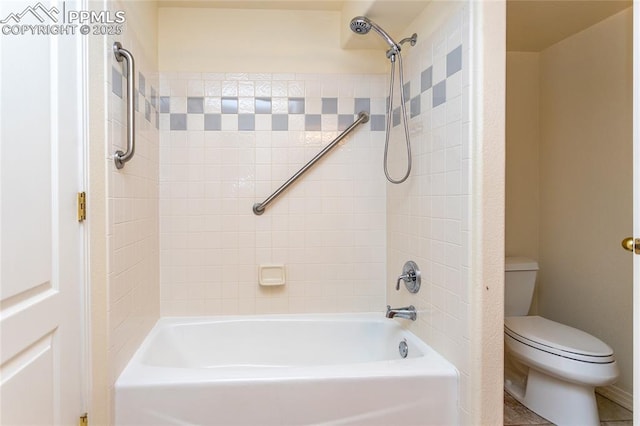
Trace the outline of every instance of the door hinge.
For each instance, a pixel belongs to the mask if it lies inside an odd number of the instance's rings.
[[[77,213],[78,221],[81,222],[85,220],[86,218],[86,193],[84,192],[79,192],[77,195],[77,209],[78,207]]]
[[[88,414],[86,413],[81,416],[80,415],[79,422],[79,426],[88,426]]]

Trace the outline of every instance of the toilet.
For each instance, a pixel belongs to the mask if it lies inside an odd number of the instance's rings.
[[[529,409],[557,425],[595,426],[600,424],[595,396],[595,387],[610,385],[616,381],[619,371],[612,348],[597,338],[583,331],[537,316],[527,316],[534,291],[538,266],[535,261],[527,258],[507,257],[505,261],[505,316],[504,325],[505,347],[505,390]]]

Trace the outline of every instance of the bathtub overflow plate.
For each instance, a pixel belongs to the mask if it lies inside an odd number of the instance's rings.
[[[406,358],[408,354],[408,345],[405,338],[399,343],[399,347],[398,347],[400,355],[402,358]]]

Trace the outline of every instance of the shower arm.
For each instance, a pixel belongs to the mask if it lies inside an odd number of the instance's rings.
[[[404,43],[409,42],[411,46],[415,46],[417,39],[417,35],[415,32],[411,37],[407,37],[401,40],[399,43],[395,44],[395,43],[387,50],[386,55],[389,60],[393,63],[396,61],[396,55],[401,51],[401,47]]]
[[[407,37],[401,40],[398,44],[398,45],[402,45],[407,42],[410,42],[410,45],[414,47],[417,42],[417,33],[413,33],[411,37]]]
[[[401,51],[401,47],[404,43],[409,42],[411,46],[415,46],[417,42],[417,33],[413,33],[411,37],[407,37],[401,40],[399,43],[395,44],[395,43],[387,50],[386,55],[388,59],[392,62],[396,62],[396,55]]]
[[[305,165],[300,169],[288,180],[283,184],[261,203],[255,203],[253,206],[253,211],[255,215],[262,215],[269,204],[283,192],[319,160],[333,148],[350,133],[354,130],[357,125],[367,123],[369,120],[369,114],[365,111],[361,111],[358,115],[357,119],[330,143]]]

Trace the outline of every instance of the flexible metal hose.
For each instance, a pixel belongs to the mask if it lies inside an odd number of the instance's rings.
[[[394,184],[399,184],[405,182],[410,175],[412,164],[411,147],[409,134],[404,92],[403,88],[404,84],[402,57],[399,50],[390,56],[391,62],[390,84],[389,93],[389,103],[387,116],[384,157],[384,172],[388,181]],[[400,95],[402,115],[402,119],[404,124],[407,158],[407,169],[405,174],[401,179],[396,180],[391,177],[388,170],[388,152],[390,135],[393,112],[393,101],[395,66],[395,56],[397,56],[400,76]]]

